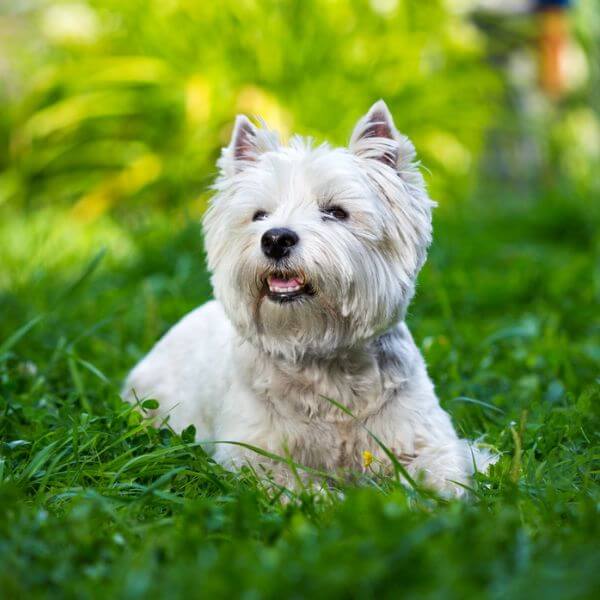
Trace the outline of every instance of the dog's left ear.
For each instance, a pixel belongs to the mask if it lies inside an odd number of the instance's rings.
[[[359,157],[377,160],[393,168],[398,168],[403,150],[409,150],[411,160],[414,155],[414,149],[406,137],[399,134],[394,124],[392,116],[387,106],[383,100],[378,100],[358,122],[352,134],[350,142],[350,150]]]

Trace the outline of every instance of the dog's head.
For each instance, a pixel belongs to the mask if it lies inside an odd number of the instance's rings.
[[[397,131],[385,103],[379,100],[356,125],[348,148],[312,147],[309,140],[294,137],[287,146],[281,145],[273,131],[256,127],[243,115],[237,118],[230,145],[222,151],[215,194],[204,219],[205,241],[215,294],[240,334],[263,350],[295,359],[305,354],[325,356],[381,333],[403,317],[414,290],[414,281],[424,261],[431,236],[431,203],[416,164],[413,144]]]

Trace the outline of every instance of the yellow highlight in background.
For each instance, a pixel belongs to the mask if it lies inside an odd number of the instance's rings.
[[[111,208],[116,201],[123,197],[130,196],[158,178],[162,170],[162,161],[156,154],[146,153],[134,160],[127,168],[103,182],[88,194],[82,197],[73,207],[71,216],[82,222],[88,222],[97,218]]]

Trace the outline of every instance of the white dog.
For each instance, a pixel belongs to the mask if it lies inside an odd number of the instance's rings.
[[[296,463],[330,472],[364,469],[364,455],[390,467],[391,462],[373,436],[394,452],[411,474],[421,474],[427,484],[446,494],[461,495],[474,469],[485,470],[494,457],[458,438],[447,413],[440,407],[423,360],[403,319],[431,238],[431,210],[434,204],[428,197],[411,142],[397,131],[385,103],[379,100],[357,124],[348,148],[312,147],[310,141],[297,137],[282,146],[273,132],[255,127],[245,116],[238,116],[230,145],[222,151],[214,195],[204,220],[205,243],[216,299],[196,309],[175,325],[129,375],[125,388],[126,398],[154,398],[160,401],[160,412],[177,431],[193,423],[199,441],[228,440],[259,447],[278,456],[288,452]],[[217,443],[214,458],[231,469],[247,463],[267,468],[286,482],[287,468],[241,445]],[[329,400],[345,405],[353,416],[347,414]]]

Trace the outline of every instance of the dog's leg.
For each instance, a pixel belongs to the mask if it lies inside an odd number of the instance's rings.
[[[130,373],[123,387],[122,394],[124,399],[132,403],[151,398],[159,401],[160,407],[153,414],[158,425],[167,419],[171,427],[179,432],[192,423],[196,427],[198,440],[202,441],[214,438],[214,422],[218,418],[221,400],[229,386],[233,366],[230,356],[230,341],[233,335],[233,329],[218,303],[211,301],[191,312],[174,325]]]
[[[406,466],[409,473],[418,479],[422,478],[425,485],[439,491],[442,495],[460,497],[465,495],[471,483],[472,475],[476,472],[485,472],[488,468],[497,458],[486,450],[477,447],[468,441],[456,438],[442,445],[424,445],[417,450],[417,456]]]
[[[389,448],[393,448],[412,476],[429,487],[447,496],[464,496],[475,472],[485,472],[498,457],[468,441],[458,438],[449,416],[440,406],[432,384],[426,372],[424,365],[420,359],[416,364],[410,380],[405,387],[399,389],[396,400],[389,403],[387,410],[367,425]]]

